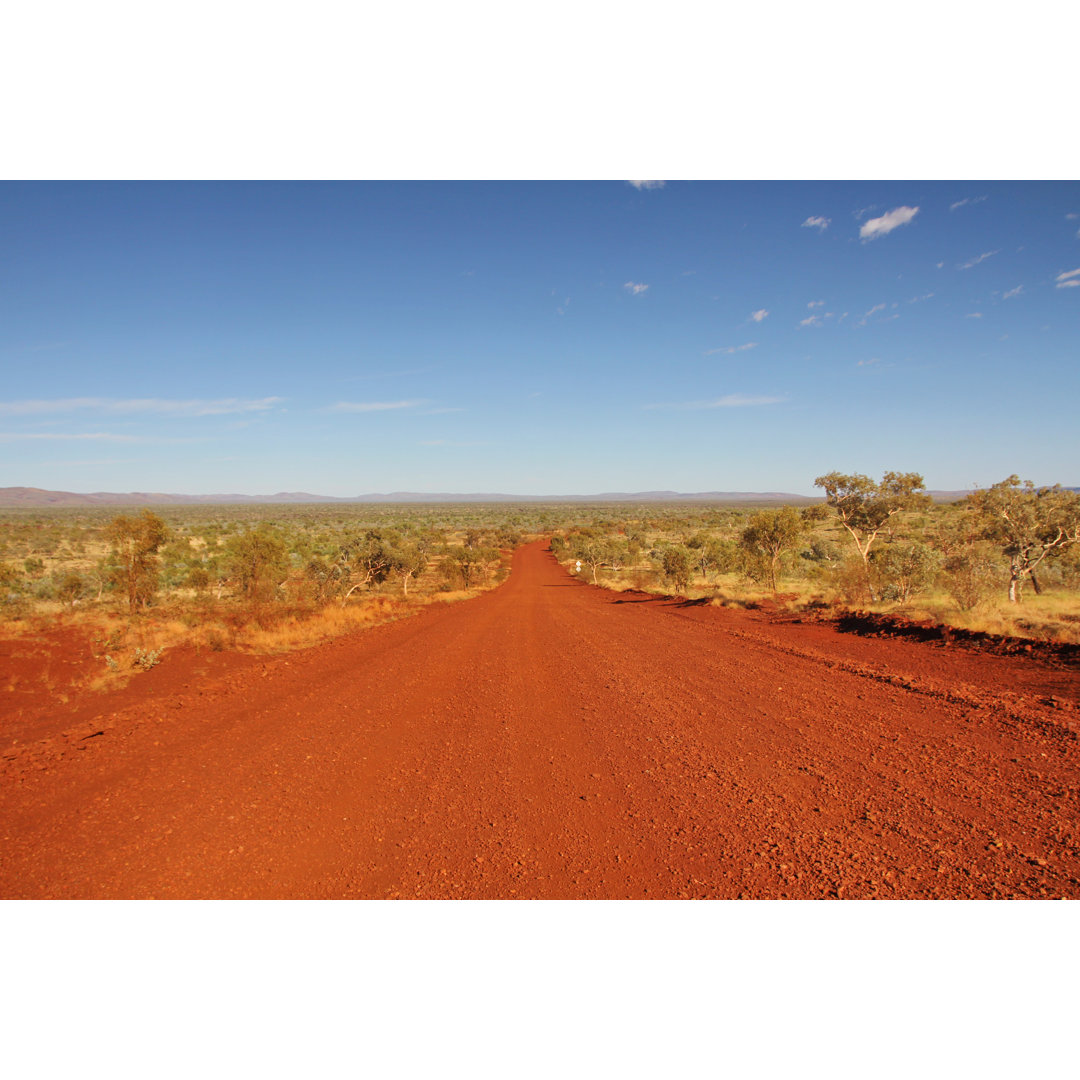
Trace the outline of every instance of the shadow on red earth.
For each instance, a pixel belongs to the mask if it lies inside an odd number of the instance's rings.
[[[929,621],[918,621],[900,617],[851,610],[833,620],[838,631],[866,637],[898,638],[959,647],[971,650],[999,654],[1026,654],[1045,661],[1072,666],[1080,666],[1080,646],[1070,643],[1038,641],[947,626]]]

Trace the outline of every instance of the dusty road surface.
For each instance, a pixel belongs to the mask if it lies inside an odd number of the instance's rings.
[[[0,896],[8,898],[863,898],[1080,896],[1079,671],[1022,657],[974,653],[955,646],[858,637],[835,628],[597,589],[569,578],[540,543],[516,551],[510,579],[496,591],[302,652],[269,659],[212,654],[169,657],[122,692],[3,728],[0,740]]]

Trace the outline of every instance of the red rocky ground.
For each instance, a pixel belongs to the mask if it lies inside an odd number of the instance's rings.
[[[269,659],[175,653],[122,691],[12,711],[0,724],[0,896],[7,898],[647,898],[1080,897],[1079,669],[1068,661],[972,651],[954,644],[868,637],[819,624],[597,589],[569,578],[540,544],[518,550],[509,580],[495,591],[305,651]],[[10,672],[23,662],[10,641],[0,651]]]

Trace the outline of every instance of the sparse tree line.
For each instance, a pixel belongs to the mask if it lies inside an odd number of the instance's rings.
[[[640,522],[604,522],[569,530],[553,539],[553,548],[560,558],[578,560],[594,584],[602,574],[649,569],[664,583],[682,593],[696,580],[707,588],[723,575],[737,575],[747,582],[776,591],[787,578],[830,586],[844,601],[905,603],[932,589],[944,590],[960,610],[969,612],[998,590],[1018,604],[1027,586],[1039,593],[1048,582],[1070,589],[1080,588],[1080,493],[1059,487],[1039,487],[1014,475],[990,487],[976,490],[956,504],[934,505],[919,473],[886,472],[879,482],[864,475],[833,472],[815,479],[825,501],[800,508],[788,506],[718,516],[713,528],[666,530],[659,536]]]
[[[136,614],[169,595],[240,601],[250,605],[347,603],[353,598],[376,589],[398,589],[405,598],[422,577],[433,592],[472,587],[488,582],[499,568],[502,548],[517,546],[521,533],[509,525],[487,529],[469,527],[456,536],[450,530],[424,526],[413,517],[393,527],[371,527],[353,530],[261,522],[232,527],[212,523],[190,529],[172,529],[160,515],[146,509],[140,514],[119,514],[95,530],[94,539],[106,552],[92,561],[85,558],[88,544],[84,529],[65,538],[48,538],[19,564],[7,559],[0,563],[0,608],[22,609],[36,600],[71,605],[108,602]],[[45,558],[55,565],[47,572]]]

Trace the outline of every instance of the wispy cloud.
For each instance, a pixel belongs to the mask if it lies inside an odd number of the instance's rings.
[[[703,355],[725,354],[729,355],[755,348],[759,344],[755,342],[749,342],[738,346],[731,346],[707,350]]]
[[[999,253],[999,249],[992,251],[983,253],[963,264],[958,264],[957,269],[962,270],[970,269],[987,259]]]
[[[824,300],[818,300],[814,301],[808,302],[807,307],[808,309],[812,309],[823,306],[825,302]]]
[[[899,227],[908,223],[916,216],[920,208],[916,207],[901,206],[889,211],[880,217],[868,220],[860,229],[860,238],[864,240],[870,240],[887,234]]]
[[[950,205],[950,212],[954,211],[966,205],[974,205],[982,202],[989,198],[986,194],[981,196],[964,198]]]
[[[979,312],[975,312],[973,313],[969,313],[964,317],[974,319],[981,319],[983,316],[983,314]]]
[[[346,413],[365,413],[407,409],[411,409],[427,404],[427,399],[413,399],[389,402],[336,402],[328,411]]]
[[[801,227],[818,228],[822,233],[826,230],[831,222],[831,220],[822,216],[810,216],[802,223]]]
[[[665,186],[666,180],[629,180],[626,182],[640,190],[653,190],[661,188]]]
[[[860,209],[854,212],[853,216],[858,220],[860,220],[868,214],[877,209],[877,204],[871,204],[871,205]]]
[[[193,399],[189,400],[88,398],[44,399],[0,402],[0,415],[42,415],[83,411],[95,411],[115,415],[150,414],[194,417],[268,411],[285,400],[279,397],[268,397],[256,399]]]
[[[769,311],[766,309],[760,309],[751,313],[750,318],[755,322],[760,323],[769,315]]]
[[[632,281],[627,281],[623,287],[633,295],[640,295],[649,289],[649,284],[636,283]]]
[[[768,405],[783,402],[786,398],[777,396],[755,395],[740,394],[736,393],[723,396],[712,400],[675,403],[662,403],[647,405],[643,408],[658,410],[703,410],[721,408],[736,408]]]
[[[1056,288],[1067,288],[1080,286],[1080,267],[1071,271],[1059,274],[1056,278]]]
[[[1023,285],[1018,285],[1018,286],[1004,293],[1001,299],[1008,299],[1020,295],[1023,290]]]
[[[821,316],[816,315],[812,315],[800,321],[799,326],[818,326],[822,324]]]
[[[889,305],[883,302],[873,306],[861,316],[855,324],[856,326],[861,327],[866,326],[871,318],[881,312],[887,309]],[[875,323],[879,323],[900,317],[896,313],[876,320]],[[891,305],[895,308],[899,305],[895,302]]]
[[[860,367],[871,366],[881,364],[881,359],[877,357],[870,357],[872,358],[857,361],[855,366]]]
[[[8,442],[15,441],[100,441],[129,443],[145,441],[136,436],[101,432],[92,433],[0,433],[0,441]]]

